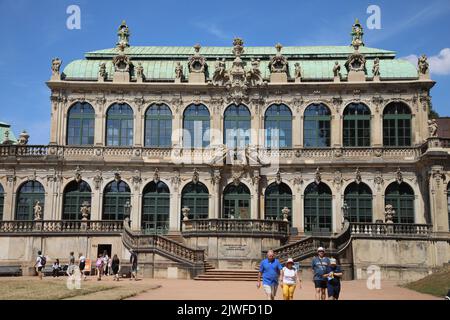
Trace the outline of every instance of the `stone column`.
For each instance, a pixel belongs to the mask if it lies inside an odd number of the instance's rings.
[[[333,233],[338,233],[340,232],[342,228],[343,216],[342,212],[343,196],[341,195],[341,191],[339,188],[339,190],[335,192],[337,193],[332,195],[332,230]]]
[[[444,233],[449,231],[449,219],[447,199],[447,187],[444,179],[445,177],[443,173],[443,166],[436,165],[431,167],[430,174],[429,188],[430,206],[431,223],[433,224],[433,232],[440,232]]]
[[[94,187],[91,200],[91,211],[90,220],[101,220],[102,216],[102,203],[103,195],[101,182],[99,188],[97,188],[94,183]]]
[[[213,188],[213,207],[211,211],[209,211],[213,214],[210,214],[209,218],[216,219],[218,219],[220,216],[221,201],[220,188],[221,178],[219,169],[215,169],[214,171],[214,175],[212,180]]]

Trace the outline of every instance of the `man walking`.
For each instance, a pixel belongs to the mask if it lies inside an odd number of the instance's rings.
[[[328,265],[329,267],[330,262],[329,258],[325,257],[325,251],[323,247],[320,247],[317,249],[318,255],[312,259],[312,265],[313,279],[315,287],[315,296],[316,300],[326,300],[327,279],[322,276],[326,273]]]
[[[268,300],[274,300],[277,291],[280,272],[283,268],[278,259],[275,259],[273,250],[269,250],[267,253],[267,258],[261,261],[258,276],[257,288],[260,288],[261,284],[261,275],[263,278],[263,287]]]
[[[42,280],[42,270],[45,266],[46,262],[46,258],[43,256],[41,251],[38,251],[38,255],[36,259],[35,268],[36,268],[39,279]]]

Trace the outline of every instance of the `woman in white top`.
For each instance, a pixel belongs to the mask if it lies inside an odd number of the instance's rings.
[[[298,276],[297,271],[294,267],[294,262],[292,258],[289,258],[280,273],[281,278],[280,285],[283,291],[283,296],[284,300],[293,300],[294,292],[298,282],[301,289],[301,281]]]

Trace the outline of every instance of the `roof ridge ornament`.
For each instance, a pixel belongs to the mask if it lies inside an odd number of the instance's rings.
[[[201,45],[197,43],[193,46],[194,50],[195,50],[194,55],[189,58],[188,63],[189,76],[188,81],[191,83],[205,83],[206,78],[205,74],[207,67],[205,58],[200,54]]]
[[[360,23],[358,17],[357,19],[356,17],[355,22],[352,27],[352,33],[351,31],[352,40],[351,44],[357,51],[360,46],[364,46],[363,37],[364,33],[362,25]]]
[[[118,41],[116,45],[117,47],[120,51],[124,51],[125,48],[130,46],[129,43],[130,32],[125,20],[124,19],[118,29],[117,33],[118,37]]]
[[[62,63],[62,59],[61,61],[58,57],[56,57],[52,59],[52,67],[51,65],[52,73],[51,80],[61,80],[60,68]]]
[[[419,79],[421,80],[426,79],[430,79],[429,69],[429,65],[427,56],[424,54],[422,54],[422,56],[418,58],[418,71]]]
[[[283,83],[287,82],[288,66],[288,62],[285,56],[282,55],[281,50],[283,47],[280,43],[276,43],[275,47],[277,51],[276,55],[270,58],[269,67],[271,73],[270,77],[270,81],[273,82]]]

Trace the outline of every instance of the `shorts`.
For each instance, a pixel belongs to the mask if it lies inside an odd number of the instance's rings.
[[[38,272],[41,272],[43,268],[44,267],[41,266],[37,267]]]
[[[85,262],[80,262],[79,267],[80,271],[84,271],[85,267]]]
[[[326,289],[327,287],[327,280],[314,280],[315,288],[317,288]]]
[[[271,285],[263,285],[264,290],[267,296],[275,297],[277,292],[278,284],[273,284]]]
[[[339,298],[340,290],[340,284],[336,285],[332,285],[328,284],[327,289],[328,293],[328,297],[335,297],[333,298],[337,299]]]

